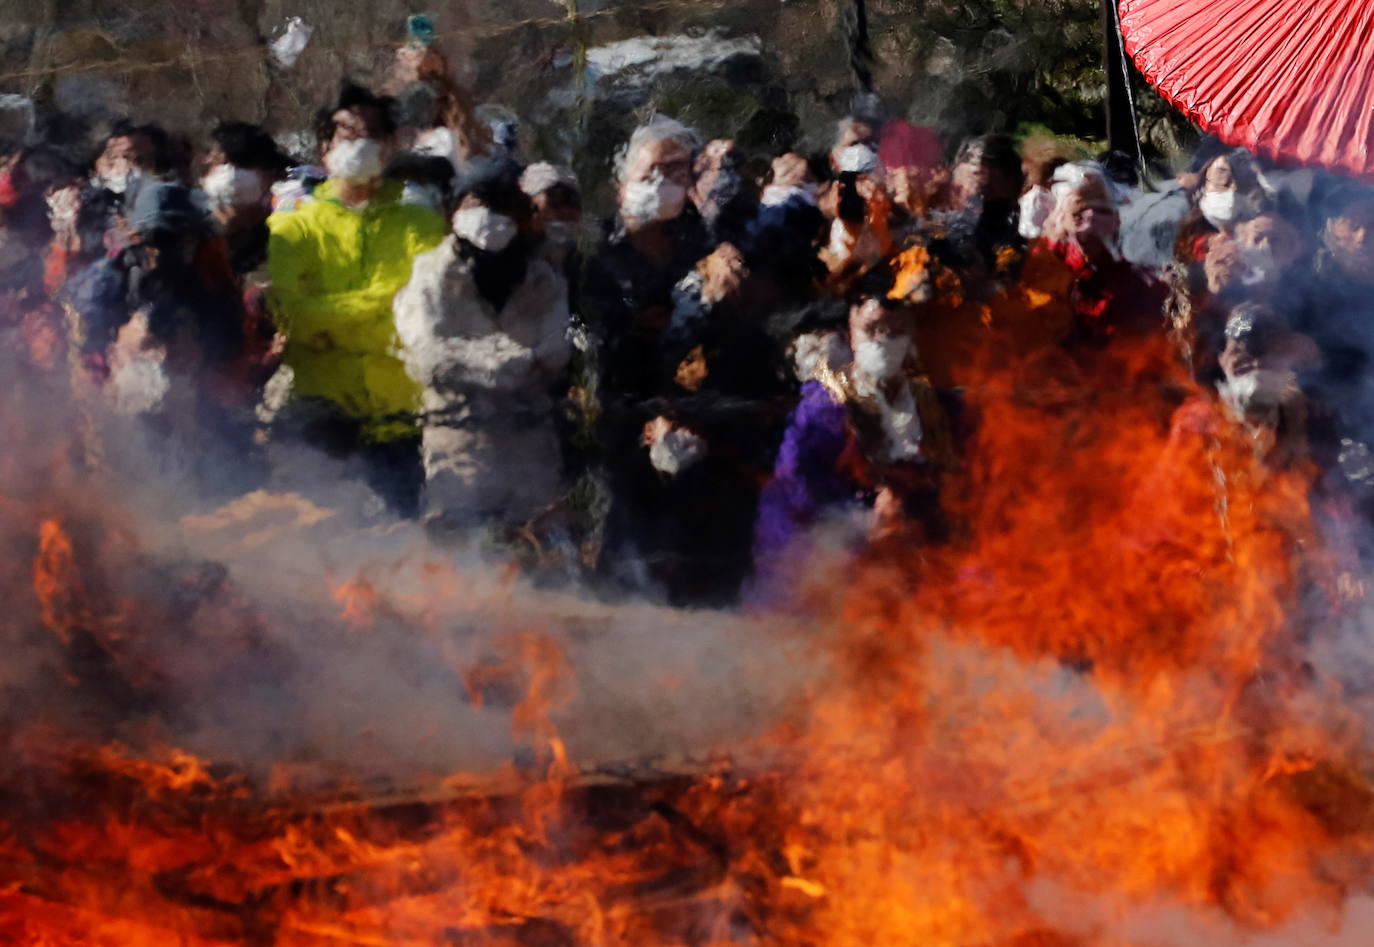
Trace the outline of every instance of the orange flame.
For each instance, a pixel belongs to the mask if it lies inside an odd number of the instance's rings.
[[[880,945],[1160,947],[1122,927],[1133,908],[1165,902],[1248,929],[1277,926],[1304,912],[1335,912],[1352,886],[1367,883],[1374,796],[1360,772],[1359,726],[1301,659],[1311,547],[1320,543],[1307,510],[1312,473],[1301,463],[1277,466],[1180,371],[1163,343],[1122,343],[1111,350],[1055,354],[1003,345],[994,360],[961,366],[976,434],[945,488],[955,536],[939,547],[888,536],[857,559],[814,641],[831,671],[795,716],[724,764],[693,773],[616,780],[581,771],[556,727],[572,696],[574,668],[549,629],[532,624],[505,637],[502,661],[470,668],[463,678],[474,703],[503,688],[523,691],[511,721],[531,760],[490,774],[456,774],[431,795],[400,800],[265,798],[246,782],[178,750],[147,757],[115,746],[80,752],[73,742],[27,765],[0,833],[0,941],[28,944],[514,945],[864,947]],[[44,622],[63,642],[82,615],[82,579],[67,534],[53,521],[43,524],[33,574]],[[344,620],[368,625],[392,609],[374,583],[361,578],[336,590]],[[984,327],[1034,325],[1035,306],[978,320]]]

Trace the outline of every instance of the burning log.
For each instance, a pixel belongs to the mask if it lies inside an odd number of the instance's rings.
[[[321,806],[269,805],[247,798],[233,779],[200,786],[201,801],[190,784],[169,796],[150,786],[141,797],[134,783],[92,785],[85,774],[64,773],[100,803],[93,816],[48,809],[35,825],[11,825],[12,836],[32,836],[0,854],[0,888],[8,892],[8,909],[0,918],[22,917],[62,932],[124,923],[150,931],[174,931],[198,945],[276,943],[296,933],[339,944],[407,943],[369,926],[365,918],[399,902],[452,901],[454,891],[470,883],[468,853],[460,846],[519,826],[529,790],[510,782],[480,794],[472,784],[419,798],[394,795],[384,800],[358,799]],[[646,867],[643,876],[605,889],[604,910],[627,910],[680,927],[681,917],[710,905],[728,869],[722,848],[673,806],[696,781],[688,773],[635,780],[590,773],[563,786],[564,831],[557,840],[541,840],[522,830],[510,835],[513,857],[541,864],[546,871],[578,871],[578,863],[606,837],[672,848],[672,859]],[[575,944],[576,917],[560,918],[558,905],[548,905],[549,914],[499,913],[481,924],[450,921],[436,942],[431,929],[416,930],[413,943],[498,944]],[[69,859],[52,842],[84,832],[96,835],[114,830],[129,847],[111,846],[95,859],[83,843]],[[49,773],[34,793],[47,799],[55,774]],[[192,831],[204,842],[186,846]],[[150,857],[166,865],[137,864]]]

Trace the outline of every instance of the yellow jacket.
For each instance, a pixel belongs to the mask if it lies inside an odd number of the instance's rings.
[[[402,184],[389,180],[363,209],[350,209],[339,200],[335,181],[327,181],[316,189],[312,199],[290,211],[269,217],[268,266],[272,282],[271,306],[279,328],[287,339],[282,361],[294,371],[293,398],[327,398],[349,415],[365,422],[365,436],[376,442],[415,434],[415,425],[404,416],[418,410],[421,390],[396,355],[398,346],[392,306],[394,296],[409,280],[413,258],[441,242],[447,228],[442,216],[426,208],[400,204]]]

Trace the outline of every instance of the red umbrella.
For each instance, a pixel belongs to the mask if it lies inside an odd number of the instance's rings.
[[[1275,159],[1320,165],[1355,176],[1374,178],[1374,3],[1369,0],[1119,0],[1120,21],[1125,47],[1151,85],[1205,129],[1230,144],[1242,146]]]

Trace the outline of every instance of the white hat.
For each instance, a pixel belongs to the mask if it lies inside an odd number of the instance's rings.
[[[520,178],[520,187],[529,197],[534,197],[557,185],[562,185],[574,190],[578,189],[576,176],[568,169],[559,167],[547,162],[537,162],[525,168]]]

